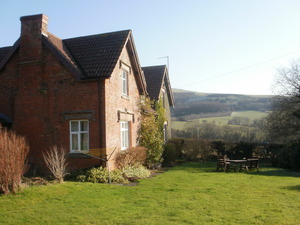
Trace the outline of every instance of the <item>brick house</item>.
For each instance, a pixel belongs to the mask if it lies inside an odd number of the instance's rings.
[[[170,107],[174,107],[174,98],[170,83],[167,66],[163,65],[158,65],[160,66],[156,66],[142,67],[146,81],[148,94],[151,100],[156,101],[162,101],[162,104],[165,110],[165,114],[166,120],[164,126],[164,133],[165,141],[166,141],[171,138],[171,118]]]
[[[71,169],[82,168],[99,165],[100,161],[86,154],[92,149],[103,150],[105,154],[110,156],[114,150],[118,151],[137,145],[140,116],[139,111],[140,98],[147,94],[146,82],[140,65],[131,30],[122,31],[67,39],[63,40],[48,32],[47,28],[48,22],[47,16],[43,14],[21,17],[21,33],[20,37],[13,46],[0,48],[0,112],[3,120],[10,123],[11,129],[27,137],[30,146],[29,161],[42,171],[44,167],[42,156],[42,152],[53,145],[63,146],[68,152],[68,159]],[[114,168],[114,157],[112,156],[108,162],[110,167]]]

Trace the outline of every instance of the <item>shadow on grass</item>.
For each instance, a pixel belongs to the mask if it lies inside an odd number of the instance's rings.
[[[216,163],[212,162],[186,162],[171,168],[171,170],[177,170],[175,171],[181,170],[192,173],[196,173],[211,172],[217,172],[216,169]]]
[[[295,191],[299,191],[300,193],[300,185],[294,185],[296,186],[291,186],[283,187],[283,189],[285,189]]]
[[[268,176],[273,176],[290,177],[300,177],[300,173],[290,170],[283,169],[279,168],[269,167],[264,168],[264,167],[259,170],[261,171],[255,171],[253,172],[251,171],[247,174],[251,175]]]
[[[214,173],[224,173],[222,170],[216,170],[216,162],[188,162],[171,168],[171,170],[183,170],[187,172],[194,173],[203,173],[207,172]],[[246,171],[240,171],[234,172],[233,169],[226,173],[243,173],[248,175],[269,176],[293,177],[300,177],[300,173],[290,170],[272,167],[261,167],[259,171],[254,170],[247,173]]]

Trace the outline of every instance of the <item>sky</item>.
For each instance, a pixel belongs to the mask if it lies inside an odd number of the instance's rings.
[[[44,13],[49,17],[48,31],[63,39],[128,29],[133,30],[133,35],[141,66],[151,66],[169,63],[169,74],[172,88],[209,93],[224,93],[260,95],[274,94],[274,80],[278,68],[289,66],[292,60],[300,58],[300,12],[300,0],[294,0],[108,0],[13,0],[7,1],[1,0],[0,7],[0,47],[11,46],[18,38],[20,34],[20,16]]]

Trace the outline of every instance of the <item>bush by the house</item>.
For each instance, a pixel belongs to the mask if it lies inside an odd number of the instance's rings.
[[[22,177],[22,181],[25,185],[29,186],[42,185],[48,185],[49,183],[48,181],[41,177]]]
[[[116,170],[110,171],[110,174],[109,173],[107,169],[107,168],[100,167],[98,168],[93,168],[87,171],[86,177],[86,181],[94,183],[109,183],[109,176],[110,176],[111,182],[114,183],[123,183],[126,181],[124,177],[123,176],[122,171],[118,170]],[[80,179],[84,178],[82,176],[78,178]]]
[[[130,166],[140,166],[145,164],[146,158],[146,148],[142,147],[133,147],[135,148],[130,148],[124,151],[122,151],[118,152],[115,161],[116,165],[119,169]]]
[[[138,179],[142,179],[146,178],[150,176],[150,172],[146,167],[142,166],[126,166],[121,170],[124,177],[130,181],[133,181]]]
[[[77,175],[76,180],[80,182],[104,183],[109,183],[109,177],[110,175],[111,182],[114,183],[126,183],[129,181],[133,181],[139,179],[148,178],[146,177],[150,176],[150,171],[145,167],[140,165],[130,166],[128,165],[123,168],[110,171],[110,174],[107,169],[107,168],[102,167],[94,168],[91,169],[82,174]]]
[[[9,131],[4,130],[0,132],[0,193],[4,193],[15,192],[20,188],[22,175],[24,170],[24,163],[27,155],[29,151],[29,147],[24,137],[18,135],[14,133]]]
[[[50,149],[43,154],[43,157],[45,161],[47,167],[50,171],[53,177],[59,182],[63,182],[64,176],[67,174],[66,169],[67,165],[66,156],[66,152],[64,148],[60,148],[56,146],[52,146]]]

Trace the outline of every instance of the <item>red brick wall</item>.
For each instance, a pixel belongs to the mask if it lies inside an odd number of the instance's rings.
[[[68,153],[70,149],[70,141],[69,126],[70,116],[75,119],[89,119],[90,135],[90,148],[100,148],[99,133],[99,113],[98,86],[97,82],[79,82],[75,79],[74,75],[69,72],[45,46],[43,49],[43,58],[42,63],[30,65],[20,65],[19,91],[15,103],[15,120],[14,127],[17,132],[26,135],[29,139],[31,148],[30,159],[34,164],[41,164],[41,153],[50,146],[55,144],[66,148]],[[78,158],[74,159],[70,159],[70,167],[74,168],[78,168],[95,165],[100,161],[86,158],[81,159]],[[92,112],[88,114],[69,114],[69,112],[77,112],[86,111]]]
[[[63,66],[49,49],[41,44],[41,30],[45,31],[47,27],[43,24],[39,24],[23,21],[20,48],[0,72],[0,112],[10,116],[14,120],[13,129],[18,133],[27,137],[30,145],[29,160],[43,170],[44,166],[42,153],[53,145],[63,146],[69,154],[70,148],[69,122],[72,118],[77,120],[84,119],[89,119],[89,131],[90,149],[106,148],[109,155],[115,147],[119,151],[121,146],[120,129],[120,124],[118,120],[118,110],[131,113],[120,117],[130,120],[131,130],[130,141],[132,147],[136,146],[139,123],[139,95],[132,69],[129,75],[129,99],[121,98],[121,69],[118,62],[110,79],[96,81],[78,81],[73,74]],[[92,158],[81,157],[69,157],[69,167],[73,169],[88,167],[99,164],[99,160]],[[131,63],[125,47],[119,59],[131,67]],[[114,157],[112,157],[111,167],[114,168]]]
[[[118,63],[115,68],[110,79],[106,80],[106,99],[106,129],[107,133],[106,140],[108,152],[109,155],[116,148],[117,148],[115,152],[120,151],[121,143],[121,134],[120,121],[118,121],[118,110],[123,112],[127,111],[129,114],[120,113],[121,120],[126,120],[130,122],[130,146],[135,147],[137,143],[139,123],[140,118],[139,109],[140,95],[138,91],[137,84],[133,73],[135,72],[132,67],[130,59],[126,48],[124,48],[121,54],[120,60],[131,68],[131,71],[128,75],[128,98],[122,97],[121,90],[121,73],[122,69]],[[114,168],[114,157],[111,157],[110,168]],[[132,112],[134,115],[133,117]]]
[[[13,119],[14,117],[14,98],[18,91],[17,85],[16,85],[18,81],[18,68],[17,66],[19,58],[18,56],[19,52],[18,50],[11,58],[8,63],[0,72],[0,112]]]

